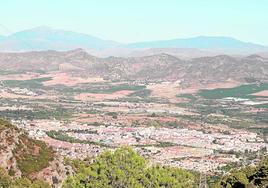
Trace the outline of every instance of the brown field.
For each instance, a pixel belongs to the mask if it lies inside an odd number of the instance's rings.
[[[147,88],[151,90],[152,90],[152,96],[156,97],[165,98],[172,100],[176,100],[177,102],[177,98],[176,95],[179,94],[179,82],[165,82],[167,83],[163,83],[151,85],[150,84]]]
[[[226,82],[210,83],[209,84],[201,85],[196,85],[192,84],[190,87],[186,88],[180,88],[179,92],[180,94],[191,93],[197,93],[199,90],[204,89],[208,89],[209,91],[209,89],[213,90],[211,89],[224,88],[232,88],[240,85],[242,83],[232,81],[228,81]]]
[[[265,90],[260,92],[254,93],[251,95],[263,97],[268,97],[268,90]]]
[[[225,88],[230,88],[235,87],[240,85],[242,83],[231,81],[226,82],[213,83],[206,85],[205,88],[201,88],[204,89],[210,89]]]
[[[75,77],[71,77],[73,76],[66,74],[68,73],[63,73],[55,72],[57,73],[53,73],[45,75],[45,77],[52,77],[52,80],[50,80],[42,83],[46,86],[57,85],[62,84],[60,85],[73,86],[78,84],[87,83],[106,82],[102,79],[104,78],[97,77],[87,78]]]
[[[126,90],[120,90],[122,91],[118,91],[110,94],[104,94],[88,93],[82,93],[78,95],[75,96],[74,99],[84,101],[101,101],[111,99],[116,99],[120,98],[125,97],[130,94],[134,92]]]
[[[199,90],[203,89],[207,89],[226,88],[230,88],[235,87],[240,85],[240,83],[232,81],[229,81],[217,83],[213,83],[202,85],[196,85],[192,84],[190,87],[184,88],[180,86],[180,82],[178,81],[174,82],[168,82],[157,84],[147,86],[148,89],[152,90],[152,96],[156,97],[165,98],[170,100],[170,102],[182,102],[182,99],[176,97],[176,95],[190,93],[197,93]]]

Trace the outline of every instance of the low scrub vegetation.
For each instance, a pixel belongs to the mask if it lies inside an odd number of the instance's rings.
[[[0,187],[3,188],[51,188],[51,187],[48,183],[43,181],[44,180],[33,180],[33,181],[27,178],[16,178],[12,177],[6,173],[4,169],[0,168]]]
[[[16,158],[18,167],[22,173],[23,176],[27,177],[31,175],[33,173],[38,172],[43,169],[49,166],[49,162],[53,160],[54,156],[54,151],[43,142],[36,140],[31,139],[26,136],[27,135],[21,135],[19,139],[19,143],[18,143],[14,152],[15,158]]]

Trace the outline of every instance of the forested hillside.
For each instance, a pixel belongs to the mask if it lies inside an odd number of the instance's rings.
[[[7,121],[0,120],[0,184],[0,188],[7,188],[11,187],[22,188],[32,187],[41,188],[45,188],[50,187],[50,183],[51,184],[59,186],[61,182],[65,177],[65,168],[62,163],[61,165],[60,158],[55,154],[54,150],[41,141],[30,138],[24,131],[16,127]]]

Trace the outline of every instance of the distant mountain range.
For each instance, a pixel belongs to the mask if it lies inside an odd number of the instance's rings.
[[[126,56],[130,55],[139,56],[139,52],[143,55],[150,49],[159,49],[155,51],[159,51],[169,53],[171,50],[174,56],[174,49],[182,49],[189,54],[193,51],[199,54],[204,54],[214,52],[211,54],[215,55],[215,52],[220,53],[243,54],[247,53],[249,54],[268,51],[268,46],[245,42],[229,37],[213,37],[201,36],[192,38],[156,41],[132,43],[128,44],[124,44],[117,42],[103,39],[86,34],[49,28],[50,27],[37,27],[32,29],[22,31],[6,36],[0,36],[0,51],[30,51],[53,50],[57,50],[61,51],[70,50],[77,48],[81,48],[85,49],[94,55],[107,56],[115,54],[119,56]],[[181,50],[175,50],[178,54]],[[148,51],[152,54],[152,50]]]
[[[227,37],[216,37],[201,36],[197,37],[184,39],[179,39],[169,40],[157,41],[143,42],[135,43],[127,45],[128,47],[135,48],[195,48],[199,49],[218,50],[223,50],[230,51],[232,50],[240,52],[250,52],[263,51],[268,50],[268,47],[257,44],[244,42],[233,38]]]

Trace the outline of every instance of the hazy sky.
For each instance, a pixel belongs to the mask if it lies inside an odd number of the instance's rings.
[[[210,36],[231,36],[243,40],[268,45],[268,0],[1,0],[0,3],[0,34],[6,34],[38,26],[48,26],[54,28],[76,31],[85,33],[107,39],[123,42],[130,42],[179,38],[184,38],[203,35]],[[9,31],[2,27],[1,25],[7,27]]]

